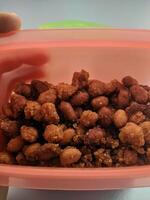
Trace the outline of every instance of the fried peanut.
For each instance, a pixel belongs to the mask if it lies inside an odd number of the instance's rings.
[[[26,119],[30,119],[34,118],[32,119],[39,121],[42,119],[41,110],[41,106],[38,102],[34,101],[27,101],[26,107],[25,107],[24,111]]]
[[[88,93],[83,91],[80,91],[74,95],[71,99],[70,101],[72,105],[76,106],[80,106],[88,102],[89,98],[89,94]]]
[[[22,113],[26,105],[27,101],[25,97],[17,94],[13,94],[11,97],[11,107],[15,117],[17,117],[21,114],[19,113]]]
[[[120,130],[119,137],[122,143],[127,143],[132,145],[137,146],[139,147],[144,145],[145,141],[144,139],[144,135],[143,131],[141,127],[131,122],[129,122],[125,125],[127,126],[125,126]]]
[[[34,143],[32,144],[28,146],[27,145],[24,151],[24,154],[27,160],[30,161],[35,161],[39,160],[39,155],[38,157],[40,146],[42,146],[38,143]]]
[[[70,103],[63,101],[61,102],[59,107],[65,118],[70,121],[74,121],[72,122],[76,121],[77,117],[75,111]]]
[[[47,161],[51,159],[52,158],[53,158],[59,155],[61,151],[60,146],[59,148],[59,144],[47,143],[46,143],[40,147],[38,155],[39,155],[39,160],[43,161]]]
[[[140,124],[141,129],[142,128],[144,135],[145,142],[146,144],[150,144],[150,121],[146,121]]]
[[[35,89],[35,91],[38,95],[43,92],[47,91],[49,89],[49,85],[45,80],[45,82],[38,80],[32,80],[31,82],[31,86],[34,91]]]
[[[64,149],[60,155],[60,159],[62,166],[68,166],[72,164],[77,162],[81,157],[81,153],[77,148],[73,147],[69,147],[69,148]]]
[[[75,134],[75,130],[73,128],[69,128],[65,130],[64,129],[63,136],[61,143],[64,145],[65,145],[71,142],[76,133]]]
[[[32,90],[30,85],[23,82],[19,83],[18,83],[15,88],[14,91],[15,93],[26,97],[27,98],[33,97],[32,96]]]
[[[106,107],[108,105],[109,101],[107,97],[103,96],[98,96],[100,97],[93,98],[91,102],[92,107],[96,110],[101,109],[99,108]]]
[[[148,148],[146,154],[148,161],[149,163],[150,161],[150,148]]]
[[[37,100],[40,104],[49,103],[55,103],[55,102],[57,98],[56,90],[52,88],[50,88],[50,89],[44,92],[40,93],[40,94]]]
[[[22,148],[24,144],[23,140],[21,136],[17,136],[16,138],[11,139],[7,145],[7,150],[10,152],[19,152]]]
[[[57,85],[56,88],[58,96],[61,100],[66,100],[70,97],[77,91],[77,87],[76,87],[72,85],[70,85],[66,83],[61,83]]]
[[[51,123],[58,124],[58,123],[60,119],[56,109],[55,104],[51,103],[44,103],[41,107],[41,111],[43,118],[46,122]]]
[[[145,103],[147,102],[149,97],[148,96],[148,92],[142,87],[138,85],[134,85],[130,88],[131,94],[132,96],[137,103],[142,103],[140,104]]]
[[[82,113],[80,118],[80,122],[83,126],[88,127],[94,126],[98,120],[98,114],[95,112],[90,111],[92,110],[84,110],[86,111],[82,111],[84,112]]]
[[[92,80],[89,84],[89,89],[88,90],[89,94],[93,97],[96,97],[104,94],[106,90],[105,85],[103,82],[96,80]]]
[[[19,165],[27,165],[28,163],[23,153],[21,152],[19,152],[16,157],[16,160]]]
[[[74,109],[76,114],[77,118],[80,118],[83,111],[83,109],[81,107],[77,107]]]
[[[122,80],[122,81],[124,85],[124,86],[129,87],[133,86],[134,85],[138,85],[138,81],[137,80],[130,76],[125,76]]]
[[[61,128],[56,125],[52,124],[47,126],[46,127],[44,133],[44,137],[47,142],[53,143],[57,143],[62,141],[63,137],[63,132]]]
[[[106,166],[111,167],[112,165],[112,159],[108,151],[104,151],[106,150],[102,148],[100,149],[98,149],[95,153],[94,151],[94,155],[96,162],[97,163],[95,163],[97,167],[105,165],[103,166]]]
[[[73,85],[79,89],[80,89],[84,88],[88,86],[89,73],[84,70],[79,71],[81,72],[74,72],[72,80],[72,85]]]
[[[98,112],[99,120],[101,125],[105,127],[106,127],[112,124],[113,115],[113,111],[108,107],[102,107]]]
[[[125,111],[121,109],[120,109],[116,111],[113,116],[113,120],[116,127],[120,128],[126,125],[126,124],[128,120],[128,119],[127,115]]]
[[[105,134],[104,130],[103,130],[100,128],[92,128],[94,129],[89,129],[85,136],[84,143],[87,144],[98,144],[96,145],[104,143],[105,139]]]
[[[13,113],[12,106],[11,108],[11,103],[7,103],[7,104],[2,106],[2,112],[4,115],[5,116],[9,118],[13,118],[11,119],[15,118],[14,114]]]
[[[117,99],[117,103],[120,108],[123,108],[128,106],[130,102],[130,95],[128,89],[123,88],[121,89],[120,89]]]
[[[135,165],[138,161],[138,156],[136,152],[132,150],[124,149],[119,149],[117,155],[117,159],[119,162],[120,163],[124,165],[130,166],[131,165]]]
[[[4,119],[0,121],[0,129],[5,132],[2,132],[7,136],[11,138],[12,137],[16,137],[14,136],[18,135],[19,129],[19,123],[16,121],[14,120]]]
[[[11,154],[7,152],[0,152],[0,164],[14,164],[14,158],[13,158],[12,154]]]
[[[130,116],[129,121],[134,123],[139,124],[143,122],[146,118],[144,114],[142,113],[144,112],[139,111],[135,113]]]
[[[38,137],[38,133],[37,129],[33,127],[27,126],[23,125],[25,126],[22,126],[20,132],[21,130],[21,135],[24,140],[31,143],[36,142],[36,141]]]

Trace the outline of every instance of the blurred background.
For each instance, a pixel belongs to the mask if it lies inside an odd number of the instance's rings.
[[[20,15],[23,21],[23,28],[27,29],[28,28],[35,28],[39,27],[42,23],[53,22],[63,20],[79,20],[89,22],[95,22],[99,24],[105,25],[109,27],[122,28],[131,28],[150,29],[150,10],[149,12],[150,4],[150,0],[0,0],[0,11],[6,11],[15,12]]]

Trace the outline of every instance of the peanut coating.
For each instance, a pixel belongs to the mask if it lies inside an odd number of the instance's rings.
[[[81,157],[81,153],[77,148],[73,147],[69,147],[69,148],[64,149],[62,153],[60,155],[60,159],[62,166],[68,166],[72,164],[77,162],[80,158]]]
[[[128,119],[127,115],[125,111],[121,109],[117,110],[114,114],[113,118],[115,126],[119,128],[120,128],[126,125],[126,124],[128,120]]]

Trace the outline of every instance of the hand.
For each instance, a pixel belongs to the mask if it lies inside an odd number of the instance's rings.
[[[35,79],[43,77],[44,75],[43,65],[48,62],[48,56],[36,48],[34,49],[25,49],[17,51],[7,51],[7,53],[1,51],[0,62],[0,93],[1,97],[0,102],[0,109],[2,105],[7,100],[9,95],[10,95],[11,90],[18,81],[33,79]],[[16,14],[12,13],[0,13],[0,37],[5,37],[5,36],[9,37],[9,35],[15,34],[15,32],[20,30],[21,26],[21,20]]]
[[[43,65],[48,62],[48,58],[46,54],[42,53],[37,49],[25,50],[24,48],[23,50],[15,52],[10,50],[5,53],[6,52],[1,51],[0,56],[0,109],[0,113],[1,111],[2,105],[7,101],[12,89],[16,83],[16,82],[29,80],[30,79],[34,79],[43,77],[44,75]],[[12,13],[0,13],[0,37],[9,37],[9,35],[15,34],[15,32],[20,30],[21,26],[21,20],[16,14]],[[0,151],[3,150],[6,143],[6,140],[0,130]]]

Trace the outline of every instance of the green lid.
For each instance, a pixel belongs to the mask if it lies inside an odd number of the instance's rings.
[[[40,27],[38,28],[42,29],[57,28],[95,28],[93,27],[98,28],[108,28],[108,26],[106,26],[106,25],[93,22],[89,22],[77,20],[64,20],[62,21],[50,22],[40,25]]]

